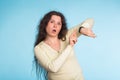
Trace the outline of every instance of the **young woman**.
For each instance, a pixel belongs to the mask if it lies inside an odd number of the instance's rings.
[[[35,58],[37,74],[39,75],[43,75],[42,74],[43,69],[45,69],[46,73],[45,73],[48,80],[84,80],[83,78],[82,71],[77,60],[75,56],[74,50],[73,48],[76,42],[77,42],[77,38],[82,34],[91,37],[95,38],[95,34],[92,32],[91,28],[93,25],[93,19],[88,19],[86,20],[82,23],[68,30],[66,24],[66,22],[65,18],[62,13],[56,11],[52,11],[48,13],[42,18],[42,19],[40,23],[38,28],[38,32],[37,39],[36,39],[34,51],[35,51]]]

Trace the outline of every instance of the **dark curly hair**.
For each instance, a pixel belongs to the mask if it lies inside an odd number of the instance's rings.
[[[36,37],[36,41],[35,42],[34,47],[46,38],[47,34],[46,31],[46,27],[48,23],[52,16],[52,15],[56,15],[61,17],[62,27],[58,35],[58,38],[64,41],[66,40],[66,36],[68,28],[67,30],[67,27],[66,20],[63,14],[59,12],[55,11],[51,11],[46,14],[44,16],[41,20],[39,25],[38,26],[38,33]],[[36,68],[36,72],[38,79],[43,78],[41,77],[45,77],[46,80],[47,78],[47,72],[39,63],[36,57],[37,56],[34,56],[34,60]],[[44,76],[41,76],[42,75]]]

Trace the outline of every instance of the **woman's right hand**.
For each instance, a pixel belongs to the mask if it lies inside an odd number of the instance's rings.
[[[74,45],[77,41],[77,33],[76,35],[77,31],[76,33],[77,30],[76,30],[70,35],[69,39],[69,43],[71,46],[75,46]]]

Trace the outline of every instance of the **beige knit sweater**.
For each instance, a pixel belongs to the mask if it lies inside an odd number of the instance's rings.
[[[69,46],[69,37],[74,30],[77,29],[79,32],[79,27],[80,29],[81,25],[83,26],[86,27],[86,26],[84,26],[86,24],[80,24],[74,27],[69,30],[66,36],[66,41],[62,41],[62,39],[60,43],[61,47],[59,51],[57,51],[55,50],[45,43],[43,41],[38,44],[35,48],[35,55],[37,58],[39,62],[48,72],[48,79],[51,80],[84,80],[83,78],[82,71],[77,60],[75,56],[75,53],[73,48],[70,44]],[[88,20],[88,19],[85,21],[84,22],[88,24],[89,22],[89,26],[87,26],[88,27],[94,26],[93,25],[93,20],[91,19]],[[78,31],[77,34],[78,38],[80,35],[80,34]]]

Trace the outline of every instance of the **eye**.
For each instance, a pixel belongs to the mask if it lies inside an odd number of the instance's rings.
[[[52,21],[51,19],[50,23],[54,23],[53,19]]]
[[[59,21],[58,25],[62,25]]]

